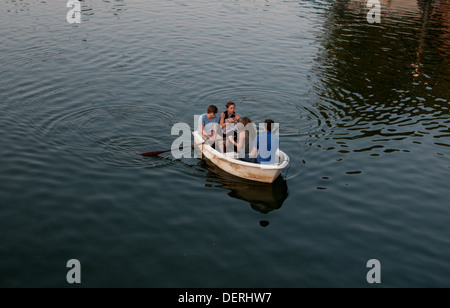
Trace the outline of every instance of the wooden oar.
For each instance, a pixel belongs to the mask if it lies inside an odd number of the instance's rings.
[[[172,149],[160,151],[156,151],[144,153],[142,153],[139,155],[146,156],[157,156],[164,153],[173,151],[180,150],[187,148],[188,148],[200,145],[206,142],[204,140],[204,142],[196,144],[192,144],[188,146],[181,147],[181,146],[177,149]]]

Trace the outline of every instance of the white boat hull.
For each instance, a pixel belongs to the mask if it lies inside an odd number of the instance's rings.
[[[196,151],[197,155],[201,155],[209,160],[219,168],[235,176],[258,182],[271,183],[275,181],[280,175],[283,169],[288,166],[290,160],[287,154],[280,150],[277,150],[276,157],[276,163],[271,165],[250,163],[236,159],[237,153],[221,153],[212,148],[210,145],[203,143],[203,139],[197,131],[193,131],[194,138],[194,142],[196,144]]]

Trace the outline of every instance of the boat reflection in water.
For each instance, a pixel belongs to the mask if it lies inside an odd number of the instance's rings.
[[[209,183],[205,186],[229,190],[228,195],[233,198],[239,199],[248,202],[253,209],[259,212],[266,214],[281,207],[288,196],[288,189],[286,181],[282,176],[278,177],[273,183],[269,184],[246,180],[227,173],[216,166],[209,160],[205,159],[199,161],[197,165],[202,168],[207,170],[206,176]],[[259,222],[263,227],[267,226],[269,222],[264,220]]]

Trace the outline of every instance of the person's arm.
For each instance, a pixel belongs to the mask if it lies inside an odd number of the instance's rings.
[[[217,136],[217,130],[219,126],[220,128],[220,123],[218,126],[217,122],[216,122],[213,127],[212,134],[211,136]]]
[[[208,139],[209,139],[213,136],[209,134],[205,131],[206,122],[205,124],[203,116],[200,120],[200,124],[199,122],[201,135],[203,138],[203,136],[207,138]]]
[[[245,131],[243,131],[239,133],[239,139],[238,137],[239,142],[235,142],[233,136],[228,137],[230,138],[230,139],[237,148],[239,150],[242,146],[242,145],[245,140]]]
[[[229,124],[233,124],[238,122],[240,118],[240,115],[238,114],[234,114],[234,117],[229,118]]]
[[[257,148],[255,148],[257,147],[253,148],[253,150],[250,156],[250,157],[255,158],[257,157]]]
[[[210,139],[211,137],[211,135],[207,134],[204,129],[205,126],[201,124],[200,126],[201,128],[201,135],[207,137],[205,138]]]
[[[251,153],[250,157],[255,158],[257,157],[257,153],[259,144],[258,145],[259,141],[259,136],[257,136],[254,141],[253,145],[253,149]]]
[[[222,129],[223,128],[229,123],[227,123],[225,121],[225,115],[222,111],[220,118],[220,122],[219,123]]]

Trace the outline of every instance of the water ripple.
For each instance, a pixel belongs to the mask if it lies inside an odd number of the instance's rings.
[[[39,126],[43,137],[56,146],[63,147],[69,151],[84,152],[89,155],[96,155],[105,162],[114,166],[133,167],[151,166],[157,161],[153,160],[151,164],[141,158],[137,154],[148,151],[148,147],[153,147],[157,150],[167,147],[170,136],[170,127],[177,122],[174,117],[162,108],[151,108],[139,106],[119,105],[115,106],[81,108],[55,113],[49,113],[43,117]],[[60,136],[53,141],[52,136]],[[165,125],[159,125],[162,120]],[[163,161],[158,161],[158,166]],[[166,135],[166,139],[161,138]]]

